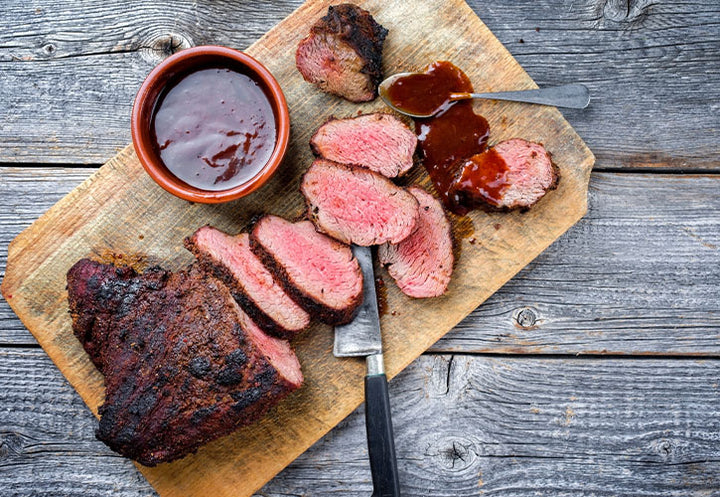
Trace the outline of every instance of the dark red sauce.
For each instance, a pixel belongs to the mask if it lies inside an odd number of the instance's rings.
[[[492,147],[480,154],[477,154],[462,162],[460,174],[454,186],[454,190],[468,193],[470,197],[476,198],[480,197],[492,205],[499,206],[505,191],[509,185],[507,176],[508,168],[504,159]]]
[[[454,66],[447,62],[436,62],[428,67],[425,73],[416,73],[396,79],[387,89],[386,95],[392,104],[397,108],[412,114],[423,115],[434,114],[445,109],[451,105],[450,96],[453,87],[465,84],[465,79],[459,77],[458,73],[446,69],[445,65]]]
[[[276,133],[276,123],[272,107],[261,85],[249,76],[226,67],[211,67],[185,74],[167,88],[158,99],[151,124],[151,129],[155,147],[166,167],[179,179],[190,185],[204,190],[217,191],[229,189],[244,183],[257,174],[268,161],[275,147]]]
[[[477,154],[486,149],[490,126],[485,118],[473,112],[472,101],[462,101],[448,102],[447,107],[435,116],[427,119],[416,119],[415,124],[420,145],[424,158],[423,163],[427,170],[441,199],[447,208],[458,214],[464,214],[469,210],[469,206],[462,205],[460,196],[455,193],[452,187],[456,177],[458,161]],[[472,92],[473,88],[469,78],[458,68],[449,62],[440,61],[429,65],[421,78],[413,79],[411,84],[405,83],[404,91],[413,92],[413,97],[406,96],[406,101],[413,101],[435,95],[442,95],[446,100],[450,93]]]

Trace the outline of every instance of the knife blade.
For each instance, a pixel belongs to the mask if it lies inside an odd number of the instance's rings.
[[[372,253],[370,247],[361,247],[353,245],[352,250],[360,266],[363,277],[363,301],[354,319],[348,324],[335,326],[334,356],[345,357],[366,356],[382,353],[382,346],[378,306],[372,259]]]
[[[365,392],[366,404],[365,409],[368,450],[374,490],[373,497],[399,497],[400,493],[387,380],[384,370],[380,324],[371,248],[352,245],[352,250],[361,268],[363,277],[363,302],[354,319],[348,324],[335,326],[334,356],[339,357],[366,357],[367,369],[365,380]]]

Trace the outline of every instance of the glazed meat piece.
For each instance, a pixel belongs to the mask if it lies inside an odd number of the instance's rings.
[[[458,176],[452,188],[463,203],[488,210],[511,210],[516,209],[527,210],[541,199],[548,190],[556,188],[559,177],[558,172],[549,154],[542,145],[519,138],[514,138],[497,144],[483,152],[461,162]]]
[[[271,271],[293,299],[313,316],[326,323],[335,325],[350,322],[362,301],[362,275],[358,262],[354,257],[350,247],[317,232],[311,222],[307,221],[292,223],[280,217],[269,215],[260,219],[255,225],[250,236],[251,248]]]
[[[313,136],[310,143],[315,154],[332,161],[344,164],[362,166],[390,178],[403,174],[413,166],[413,157],[417,144],[417,136],[404,123],[392,115],[384,113],[374,113],[346,119],[331,119],[320,127]]]
[[[204,226],[196,231],[193,235],[185,240],[185,245],[197,258],[203,269],[221,279],[228,287],[238,303],[264,331],[271,333],[282,338],[289,338],[309,326],[310,316],[289,297],[258,258],[251,252],[248,233],[242,233],[236,236],[232,236],[210,226]]]
[[[364,246],[380,244],[388,242],[397,243],[408,237],[415,229],[418,218],[418,203],[414,196],[397,186],[384,176],[363,168],[343,165],[322,159],[316,159],[302,178],[301,190],[306,199],[309,215],[319,230],[343,242]]]
[[[148,466],[175,460],[197,450],[202,444],[225,435],[260,418],[269,408],[302,384],[303,378],[297,358],[287,342],[266,336],[238,306],[228,290],[220,281],[196,268],[174,274],[156,267],[139,274],[132,269],[82,259],[70,269],[67,276],[69,301],[74,333],[105,378],[106,398],[99,410],[100,421],[96,436],[115,451]]]
[[[394,279],[399,287],[406,295],[417,298],[435,297],[443,294],[446,290],[452,275],[454,258],[453,254],[451,228],[440,202],[420,187],[412,187],[407,190],[419,201],[419,219],[417,229],[408,237],[397,244],[387,244],[380,246],[378,252],[380,263],[386,266],[389,273]]]
[[[329,6],[327,15],[320,19],[311,29],[310,34],[299,43],[296,53],[296,65],[305,80],[316,85],[322,90],[342,97],[353,102],[371,101],[377,97],[377,88],[382,79],[382,50],[387,30],[377,23],[367,11],[352,4]]]

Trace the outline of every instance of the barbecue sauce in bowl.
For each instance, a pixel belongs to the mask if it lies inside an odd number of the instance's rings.
[[[192,187],[207,191],[218,191],[227,190],[246,183],[261,171],[272,155],[277,137],[276,122],[272,106],[262,86],[250,76],[228,67],[203,67],[178,76],[165,89],[159,97],[154,109],[150,128],[153,147],[167,169],[176,177]]]
[[[463,204],[463,200],[454,187],[459,167],[465,159],[480,153],[486,149],[489,135],[489,126],[486,118],[474,113],[471,100],[449,101],[450,93],[474,92],[472,85],[466,74],[450,62],[440,61],[429,65],[422,74],[415,74],[399,78],[387,89],[393,103],[399,102],[399,107],[418,110],[438,107],[438,101],[445,108],[431,118],[415,119],[415,127],[423,157],[423,163],[444,205],[453,212],[461,215],[467,213],[471,206]]]

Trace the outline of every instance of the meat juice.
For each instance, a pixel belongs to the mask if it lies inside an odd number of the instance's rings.
[[[275,117],[269,100],[260,84],[249,76],[228,67],[208,67],[180,76],[158,97],[151,124],[151,130],[154,146],[163,163],[172,174],[189,185],[206,191],[218,191],[230,189],[246,182],[255,176],[266,164],[273,152],[277,134]]]

